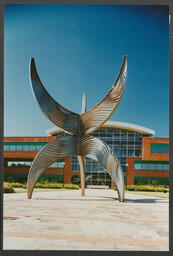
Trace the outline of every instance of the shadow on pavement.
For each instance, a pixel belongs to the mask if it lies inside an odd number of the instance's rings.
[[[81,198],[32,198],[35,200],[47,200],[64,201],[118,201],[118,198],[112,197],[107,197],[101,196],[101,198],[86,198],[84,197],[80,199]],[[155,198],[148,199],[148,198],[146,199],[125,199],[125,202],[123,203],[158,203],[156,202],[164,203],[168,203],[164,201],[166,200],[165,199],[159,198],[155,199]]]

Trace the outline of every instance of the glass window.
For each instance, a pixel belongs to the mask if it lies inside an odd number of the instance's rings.
[[[116,156],[120,156],[120,149],[114,149],[114,152]]]
[[[36,145],[35,148],[36,146],[36,151],[40,151],[44,146],[45,145]]]
[[[57,168],[57,162],[55,162],[53,163],[48,167],[51,168]]]
[[[35,145],[30,145],[29,148],[30,146],[30,151],[36,151]]]
[[[57,168],[63,168],[65,163],[61,161],[62,162],[57,162]]]
[[[74,171],[78,171],[77,164],[72,164],[71,166],[71,170]]]
[[[4,145],[4,151],[10,151],[9,145]]]
[[[128,156],[134,156],[134,150],[132,149],[128,149]]]
[[[124,149],[122,149],[121,154],[121,156],[126,156],[126,150]]]
[[[148,163],[142,162],[144,163],[135,163],[134,165],[134,169],[137,170],[169,170],[169,164],[157,163]]]
[[[141,150],[135,150],[135,156],[140,156],[141,154]]]
[[[85,165],[85,169],[87,172],[91,171],[91,165],[92,164],[88,163],[86,164]]]
[[[150,146],[150,152],[153,153],[169,153],[169,144],[155,143],[151,143]]]
[[[23,151],[29,151],[29,145],[23,145]]]
[[[14,145],[10,145],[10,151],[16,151],[16,146]]]
[[[16,147],[16,151],[23,151],[23,149],[22,145],[17,145]]]
[[[134,168],[134,169],[139,170],[137,169],[141,169],[141,165],[139,163],[135,163]]]

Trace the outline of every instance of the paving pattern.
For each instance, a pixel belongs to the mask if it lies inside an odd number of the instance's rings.
[[[81,197],[80,190],[63,191],[35,192],[32,199],[27,199],[26,193],[4,194],[4,250],[32,250],[109,250],[114,251],[119,250],[128,251],[132,250],[141,251],[169,251],[169,231],[168,200],[166,199],[126,193],[126,201],[123,203],[118,202],[117,193],[112,190],[94,189],[86,189],[86,197]]]

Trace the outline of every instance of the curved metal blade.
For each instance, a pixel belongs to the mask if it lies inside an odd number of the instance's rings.
[[[116,185],[118,194],[119,201],[123,202],[124,200],[124,195],[125,191],[124,186],[124,178],[122,169],[118,159],[114,154],[110,148],[102,141],[99,139],[89,135],[83,136],[81,136],[80,147],[80,155],[85,156],[89,154],[95,155],[95,156],[100,164],[106,169],[112,178]]]
[[[70,155],[76,154],[75,149],[76,151],[76,140],[75,136],[65,136],[55,139],[54,141],[50,142],[39,151],[34,160],[28,174],[27,185],[27,192],[28,198],[31,198],[34,187],[41,175],[46,169],[49,165],[53,163],[58,159],[66,157]]]
[[[94,107],[88,111],[80,115],[82,133],[84,133],[88,134],[96,130],[102,126],[110,117],[113,113],[117,107],[120,101],[124,91],[126,78],[127,74],[127,58],[128,57],[124,56],[120,71],[114,84],[110,90],[104,98]]]
[[[54,100],[46,90],[43,85],[38,75],[36,68],[34,59],[32,58],[30,62],[30,75],[31,85],[33,92],[33,94],[39,106],[44,114],[52,123],[60,128],[64,131],[72,135],[77,133],[77,131],[79,115],[75,113],[70,111],[62,106]]]

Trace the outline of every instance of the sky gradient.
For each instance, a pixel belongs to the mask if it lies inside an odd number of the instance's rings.
[[[46,130],[53,127],[43,114],[35,101],[31,90],[29,78],[29,62],[31,57],[35,58],[37,70],[44,85],[53,98],[65,107],[77,113],[81,113],[81,101],[83,92],[87,93],[87,109],[91,108],[103,98],[112,85],[119,71],[123,56],[127,54],[128,62],[128,74],[125,92],[117,110],[109,120],[127,122],[143,126],[155,130],[155,137],[169,137],[169,34],[168,7],[148,6],[91,5],[17,5],[11,4],[5,6],[4,71],[4,136],[46,136]]]

